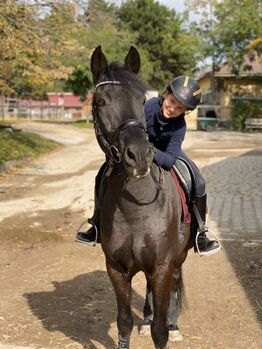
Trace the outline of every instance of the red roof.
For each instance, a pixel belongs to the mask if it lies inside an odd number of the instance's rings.
[[[47,101],[43,101],[33,100],[27,99],[29,100],[20,100],[19,104],[21,107],[25,107],[30,108],[28,107],[36,108],[47,107],[49,106],[49,102]]]
[[[55,105],[62,106],[69,108],[81,108],[83,104],[83,102],[81,101],[79,96],[76,96],[72,94],[67,93],[61,94],[63,93],[59,93],[57,94],[48,94],[48,100],[51,105]]]
[[[48,95],[48,100],[41,101],[37,100],[28,99],[20,101],[20,105],[24,107],[32,107],[36,108],[45,107],[52,107],[52,106],[56,107],[58,106],[68,108],[77,108],[81,109],[84,103],[84,102],[81,101],[79,96],[76,96],[71,93],[51,93],[49,94]]]

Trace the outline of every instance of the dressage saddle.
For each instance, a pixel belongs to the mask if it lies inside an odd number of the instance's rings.
[[[184,191],[186,198],[186,202],[188,206],[189,207],[190,207],[192,203],[192,199],[194,196],[194,175],[189,163],[187,163],[184,159],[180,158],[178,158],[173,168],[182,187]]]

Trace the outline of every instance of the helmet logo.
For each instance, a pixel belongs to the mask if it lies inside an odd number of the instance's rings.
[[[188,86],[189,78],[189,76],[186,76],[185,78],[184,85],[182,86],[187,87]]]
[[[201,89],[199,89],[193,92],[193,96],[195,96],[201,93]]]

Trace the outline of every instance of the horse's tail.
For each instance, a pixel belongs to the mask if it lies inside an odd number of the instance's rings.
[[[178,282],[177,295],[177,302],[178,308],[180,313],[188,308],[188,303],[186,294],[183,279],[183,274],[182,269],[181,267],[180,277]]]

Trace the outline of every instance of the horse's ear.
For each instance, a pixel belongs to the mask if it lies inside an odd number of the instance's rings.
[[[130,70],[136,74],[139,72],[140,68],[140,56],[136,48],[132,46],[131,46],[129,51],[125,59],[125,66]]]
[[[96,83],[100,75],[105,72],[108,66],[108,64],[105,56],[102,51],[101,46],[98,46],[94,51],[91,57],[91,71],[93,76],[93,80],[95,84]]]

